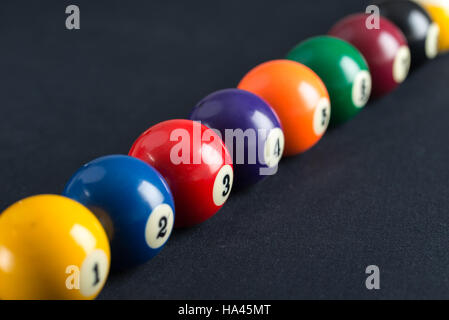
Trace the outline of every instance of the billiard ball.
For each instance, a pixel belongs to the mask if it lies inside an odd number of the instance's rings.
[[[449,51],[449,0],[417,0],[418,3],[424,7],[429,14],[433,21],[438,25],[440,29],[439,44],[439,51],[444,52]]]
[[[212,93],[200,101],[193,110],[190,116],[190,120],[199,121],[209,128],[218,130],[232,156],[234,171],[234,186],[239,188],[248,186],[257,182],[268,175],[276,173],[278,163],[282,156],[284,145],[284,136],[279,119],[275,112],[264,100],[252,93],[239,89],[226,89]]]
[[[275,111],[279,117],[284,131],[285,139],[285,148],[284,155],[289,156],[305,152],[319,141],[327,129],[329,122],[331,109],[329,95],[323,82],[311,69],[299,63],[288,60],[274,60],[260,64],[248,72],[239,83],[238,88],[249,91],[263,98]]]
[[[92,299],[96,297],[103,287],[108,276],[110,263],[110,249],[106,233],[98,220],[88,209],[77,202],[59,195],[39,195],[24,199],[7,208],[0,216],[0,299],[4,300],[81,299]]]
[[[157,169],[166,180],[173,193],[177,215],[174,227],[190,227],[201,223],[212,217],[223,205],[229,197],[233,182],[233,170],[232,159],[223,141],[214,131],[199,123],[189,120],[170,120],[156,124],[143,133],[134,143],[128,155],[141,159]]]
[[[134,266],[149,260],[159,253],[171,234],[175,218],[173,198],[167,184],[158,172],[153,168],[139,159],[122,155],[111,155],[96,159],[84,165],[69,180],[63,192],[64,195],[77,201],[89,208],[99,219],[104,226],[110,240],[112,255],[112,269],[116,270]]]
[[[356,48],[347,42],[337,38],[328,36],[317,36],[309,39],[300,43],[288,53],[287,58],[305,65],[312,69],[323,81],[329,93],[332,106],[331,124],[336,125],[345,122],[357,114],[366,104],[370,98],[372,84],[370,72],[367,64],[364,58]]]
[[[438,54],[439,28],[438,24],[434,23],[425,9],[416,3],[408,0],[390,0],[377,4],[380,10],[380,14],[398,26],[405,36],[411,52],[411,66],[412,70],[426,61],[435,58]]]
[[[375,97],[380,97],[390,92],[406,79],[409,72],[411,60],[410,50],[404,35],[394,24],[385,18],[379,17],[379,28],[367,28],[366,21],[370,16],[366,14],[354,14],[342,19],[329,31],[329,35],[342,39],[352,44],[362,53],[368,64],[372,78],[372,95]]]

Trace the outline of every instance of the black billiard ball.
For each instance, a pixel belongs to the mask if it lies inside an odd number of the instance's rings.
[[[404,34],[408,42],[411,51],[412,63],[412,70],[427,61],[436,57],[438,53],[438,47],[440,28],[431,18],[425,9],[416,3],[408,0],[390,0],[377,4],[380,10],[380,14],[398,26]]]

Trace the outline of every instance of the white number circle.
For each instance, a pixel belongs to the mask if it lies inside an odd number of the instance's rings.
[[[399,48],[399,49],[394,60],[393,67],[393,77],[396,83],[402,83],[407,77],[410,69],[411,63],[411,55],[410,50],[407,46],[403,46]]]
[[[267,138],[265,142],[264,151],[264,156],[265,164],[270,168],[275,167],[279,162],[282,157],[284,149],[285,140],[283,132],[280,128],[273,128],[269,133]]]
[[[329,124],[331,113],[331,107],[330,102],[328,98],[323,97],[319,101],[316,108],[315,109],[313,123],[313,127],[314,131],[317,136],[321,136],[326,130]]]
[[[216,206],[221,206],[225,203],[228,198],[231,191],[232,186],[233,182],[233,168],[229,165],[224,165],[217,174],[214,182],[213,191],[213,201]]]
[[[371,94],[372,85],[372,81],[371,76],[369,72],[365,70],[358,72],[355,78],[353,83],[352,92],[352,98],[354,105],[358,108],[364,107],[367,103]]]
[[[97,249],[88,255],[83,262],[81,267],[80,274],[80,292],[83,296],[88,297],[95,295],[102,289],[106,281],[109,271],[109,262],[107,256],[103,250]]]
[[[174,214],[172,208],[167,204],[160,204],[153,210],[148,218],[145,230],[145,238],[148,246],[153,249],[157,249],[164,245],[170,236],[173,228],[174,222]]]
[[[432,23],[430,27],[429,28],[426,39],[425,46],[426,55],[428,59],[432,59],[436,57],[438,54],[438,45],[440,32],[440,28],[439,27],[436,23]]]

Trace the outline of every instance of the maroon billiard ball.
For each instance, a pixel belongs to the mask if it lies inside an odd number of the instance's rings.
[[[372,92],[373,96],[378,97],[386,94],[392,91],[407,78],[410,69],[411,61],[411,53],[405,37],[401,30],[391,22],[385,18],[379,17],[379,28],[372,26],[368,23],[371,16],[364,13],[351,15],[342,19],[329,31],[329,35],[345,40],[355,46],[364,56],[369,66],[372,77],[373,87]]]

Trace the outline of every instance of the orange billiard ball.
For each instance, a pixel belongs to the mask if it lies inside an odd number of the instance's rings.
[[[328,92],[324,84],[317,74],[307,67],[300,63],[288,60],[274,60],[260,64],[246,74],[237,87],[249,91],[259,96],[269,103],[278,115],[283,126],[285,138],[285,156],[293,155],[305,152],[316,144],[321,138],[327,129],[330,118],[331,106]]]

